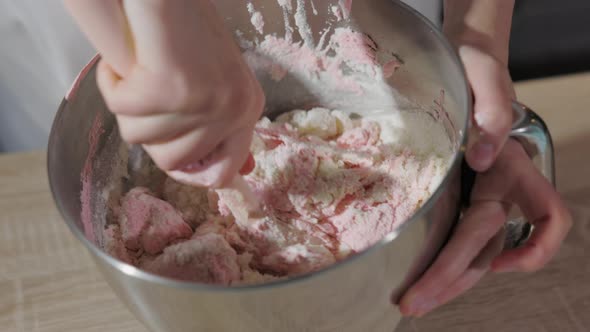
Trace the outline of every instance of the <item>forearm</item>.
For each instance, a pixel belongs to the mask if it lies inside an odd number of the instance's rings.
[[[443,28],[444,32],[455,46],[468,45],[481,49],[503,63],[507,65],[510,33],[513,12],[515,0],[445,0],[444,5],[444,19]]]
[[[119,76],[125,76],[135,62],[132,43],[132,39],[130,34],[126,17],[120,0],[64,0],[64,4],[79,26],[89,40],[106,61],[114,70]]]

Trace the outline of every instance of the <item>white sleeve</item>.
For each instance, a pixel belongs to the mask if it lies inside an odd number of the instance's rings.
[[[62,0],[20,0],[16,1],[0,1],[0,39],[2,43],[0,50],[0,152],[44,148],[55,113],[63,96],[82,67],[93,57],[95,52],[63,7]]]

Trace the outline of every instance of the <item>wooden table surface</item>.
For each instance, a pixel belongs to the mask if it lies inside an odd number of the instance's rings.
[[[590,73],[521,83],[517,85],[519,99],[533,108],[546,120],[553,134],[557,152],[557,173],[558,187],[572,210],[575,220],[575,226],[556,259],[543,270],[535,274],[491,275],[464,296],[421,319],[403,320],[397,331],[402,332],[445,331],[512,331],[581,332],[590,331],[590,257],[590,215]],[[0,156],[0,331],[145,331],[144,327],[130,314],[103,280],[86,251],[67,229],[56,209],[50,195],[46,176],[44,151]]]

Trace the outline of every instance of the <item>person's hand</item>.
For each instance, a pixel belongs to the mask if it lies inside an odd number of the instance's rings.
[[[572,225],[571,216],[558,194],[546,178],[537,170],[520,144],[513,140],[509,140],[493,165],[489,170],[478,175],[473,188],[470,207],[466,210],[455,232],[449,242],[443,249],[433,264],[420,279],[404,295],[399,303],[402,314],[409,316],[421,316],[455,298],[476,284],[488,271],[497,272],[531,272],[542,268],[556,253]],[[526,218],[535,228],[531,237],[522,247],[502,252],[504,240],[503,227],[512,204],[519,206]]]
[[[484,0],[445,0],[445,16],[443,31],[455,48],[463,63],[468,81],[472,90],[474,103],[472,124],[465,157],[470,167],[476,171],[485,172],[491,167],[507,140],[512,124],[512,112],[511,101],[516,97],[507,67],[508,53],[508,43],[513,0],[497,3]],[[463,223],[443,250],[443,253],[422,279],[412,286],[400,301],[400,309],[403,314],[419,316],[448,301],[470,288],[489,270],[490,261],[502,249],[504,237],[503,227],[507,207],[499,203],[493,207],[501,211],[493,211],[489,205],[476,203],[465,214]],[[495,192],[478,184],[478,188],[474,195],[482,195]],[[506,171],[500,171],[497,166],[484,177],[489,177]],[[481,241],[483,235],[486,240],[474,249],[475,241]],[[435,275],[442,271],[440,283]],[[527,157],[520,162],[531,164]],[[459,253],[456,259],[450,256]]]
[[[466,154],[466,159],[471,168],[479,172],[487,170],[491,166],[503,147],[511,130],[513,119],[512,100],[516,100],[516,96],[506,63],[501,62],[494,55],[482,48],[467,44],[463,44],[457,47],[459,55],[464,65],[465,71],[472,90],[474,100],[472,129],[469,136]]]
[[[85,19],[89,8],[84,6],[104,6],[112,0],[99,4],[94,0],[69,0],[75,17],[103,56],[97,70],[97,83],[108,107],[116,115],[121,136],[127,143],[142,144],[159,168],[178,180],[195,185],[217,187],[229,184],[240,169],[246,172],[252,168],[253,159],[248,155],[254,127],[262,112],[264,101],[264,95],[253,73],[243,59],[241,53],[210,0],[173,1],[159,0],[126,0],[123,17],[127,20],[121,27],[129,32],[129,38],[117,44],[105,33],[109,28],[96,18]],[[122,17],[108,12],[105,17]],[[108,7],[110,11],[124,10],[119,8]],[[98,11],[90,11],[96,16]],[[129,54],[123,54],[126,48]]]
[[[571,226],[571,218],[561,199],[552,186],[534,166],[520,145],[508,137],[513,120],[512,100],[516,99],[508,68],[508,45],[514,0],[498,2],[483,0],[445,0],[445,20],[443,28],[445,34],[456,48],[464,66],[474,99],[472,130],[470,134],[466,154],[466,162],[478,173],[471,197],[471,205],[465,212],[454,234],[430,268],[404,295],[399,303],[401,312],[406,315],[420,316],[458,296],[476,284],[487,272],[534,271],[545,265],[557,251]],[[535,225],[535,231],[524,247],[502,252],[505,237],[504,226],[512,204],[519,205],[528,221]]]
[[[497,1],[479,0],[444,0],[444,13],[443,32],[456,49],[464,65],[467,78],[472,90],[474,99],[472,129],[469,138],[466,154],[466,159],[471,168],[479,172],[487,170],[500,152],[508,137],[512,124],[513,113],[511,106],[512,100],[516,98],[508,69],[509,42],[514,0]]]

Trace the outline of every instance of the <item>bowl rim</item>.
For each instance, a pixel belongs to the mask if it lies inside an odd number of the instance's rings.
[[[50,190],[54,201],[63,219],[68,227],[92,254],[127,276],[149,282],[179,289],[186,289],[195,291],[226,292],[230,293],[255,291],[295,285],[334,271],[346,265],[351,264],[362,257],[380,249],[397,238],[403,231],[419,219],[432,208],[447,187],[453,172],[463,160],[465,147],[468,136],[468,131],[473,110],[473,98],[468,82],[464,66],[456,50],[438,27],[418,11],[400,0],[392,0],[391,3],[398,6],[400,10],[404,10],[418,19],[436,36],[460,72],[462,88],[466,96],[464,104],[459,106],[466,110],[466,120],[463,124],[461,130],[462,135],[459,147],[453,156],[448,171],[434,192],[427,200],[412,216],[396,229],[385,236],[378,242],[363,251],[316,271],[259,284],[250,284],[231,286],[224,286],[177,280],[144,271],[139,268],[108,255],[95,244],[90,242],[75,223],[66,216],[55,189],[54,179],[48,176]],[[75,89],[97,65],[101,55],[96,55],[83,69],[74,82],[72,88],[60,104],[52,126],[47,147],[53,146],[57,137],[55,125],[64,113],[71,95],[75,95]],[[47,169],[49,175],[51,168],[49,154],[52,149],[48,148]]]

